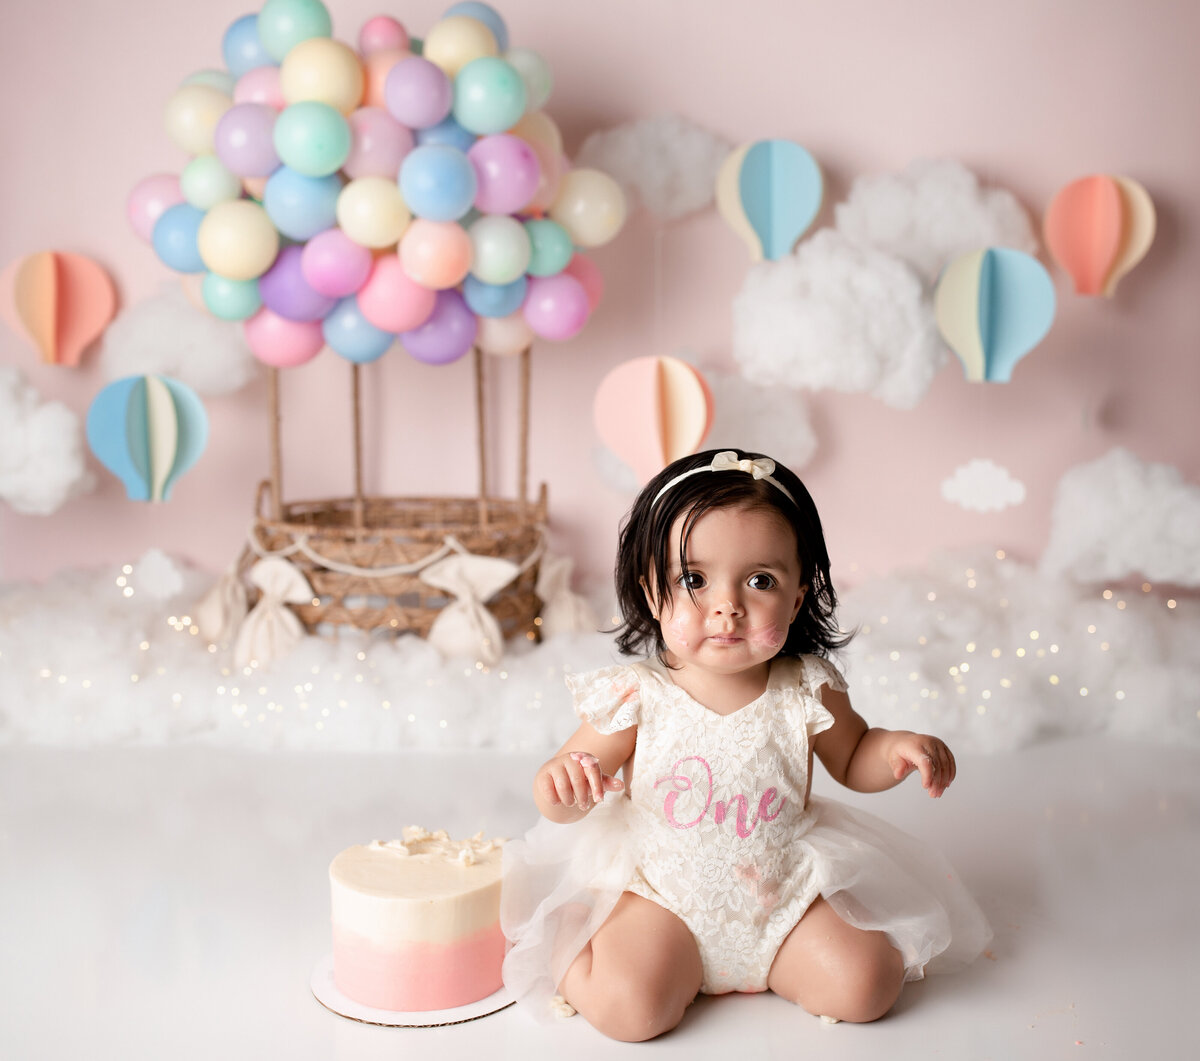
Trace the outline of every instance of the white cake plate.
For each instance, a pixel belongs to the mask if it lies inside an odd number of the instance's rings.
[[[503,987],[488,997],[466,1005],[449,1009],[405,1012],[378,1009],[363,1005],[347,997],[336,986],[333,974],[333,957],[331,952],[317,963],[312,974],[310,985],[315,998],[329,1010],[344,1017],[364,1023],[390,1027],[437,1027],[467,1022],[492,1014],[513,1004],[516,999]]]

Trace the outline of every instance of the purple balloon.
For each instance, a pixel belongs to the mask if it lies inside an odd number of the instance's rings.
[[[302,246],[290,245],[281,249],[274,263],[259,279],[259,292],[264,305],[279,316],[295,322],[309,322],[321,320],[334,308],[338,300],[321,294],[312,288],[305,278],[302,268]]]
[[[480,212],[492,214],[512,214],[527,206],[537,192],[541,173],[541,168],[537,155],[528,143],[516,136],[502,133],[482,137],[466,152],[476,172],[477,190],[474,205]]]
[[[432,314],[426,322],[417,328],[400,334],[399,339],[406,351],[417,360],[430,364],[447,364],[464,356],[475,343],[479,321],[457,289],[439,290]]]
[[[590,310],[586,289],[573,275],[562,272],[550,277],[530,277],[523,312],[526,322],[538,337],[552,340],[566,340],[579,333],[587,322]]]
[[[386,76],[384,87],[384,98],[387,111],[402,124],[412,129],[423,129],[437,124],[449,114],[453,103],[453,88],[450,81],[440,67],[423,57],[411,56],[395,64]]]
[[[281,163],[274,146],[273,133],[277,112],[266,103],[246,102],[232,106],[219,119],[214,131],[214,151],[220,161],[233,173],[242,177],[265,177],[273,173]]]

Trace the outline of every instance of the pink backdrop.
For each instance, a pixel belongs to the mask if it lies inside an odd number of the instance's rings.
[[[1199,7],[1181,0],[1008,0],[1005,4],[867,0],[815,6],[768,0],[745,5],[617,0],[588,5],[512,0],[500,4],[515,42],[544,53],[557,76],[550,106],[572,153],[589,132],[640,117],[675,111],[737,143],[775,135],[799,140],[820,160],[829,186],[822,223],[857,175],[901,170],[916,157],[952,157],[1017,196],[1037,219],[1059,186],[1087,173],[1109,172],[1139,179],[1155,200],[1159,221],[1156,245],[1111,300],[1075,298],[1063,273],[1052,267],[1060,302],[1054,329],[1006,386],[967,385],[950,362],[916,410],[900,413],[866,396],[814,395],[810,403],[820,451],[803,473],[823,512],[837,575],[848,582],[917,562],[943,547],[983,542],[1035,560],[1045,544],[1055,483],[1066,468],[1122,445],[1200,481],[1199,389],[1200,135],[1197,131]],[[164,101],[185,74],[220,64],[221,33],[252,3],[45,0],[6,11],[0,78],[4,107],[0,265],[44,248],[87,253],[109,268],[125,306],[158,291],[171,275],[125,225],[124,198],[137,179],[184,162],[161,126]],[[628,357],[690,349],[707,361],[729,362],[730,304],[748,265],[742,245],[711,210],[670,225],[636,213],[619,239],[593,255],[607,277],[606,301],[581,338],[534,349],[533,481],[549,483],[555,546],[578,557],[586,589],[606,585],[617,522],[631,499],[605,486],[595,470],[590,398],[607,370]],[[216,570],[237,556],[266,463],[265,388],[207,400],[214,435],[207,452],[164,506],[128,503],[121,486],[97,466],[100,488],[48,517],[19,516],[0,501],[0,576],[41,578],[65,567],[135,559],[153,545]],[[477,481],[470,359],[442,369],[421,366],[396,349],[367,372],[366,487],[371,494],[471,494]],[[351,490],[348,367],[329,352],[284,378],[286,498],[342,496]],[[1028,486],[1026,503],[997,514],[968,513],[940,498],[940,482],[971,457],[992,457]],[[75,371],[40,365],[31,349],[5,329],[0,360],[20,366],[43,397],[63,400],[82,417],[103,381],[94,366]],[[492,477],[506,492],[514,489],[515,366],[494,362]],[[336,35],[352,39],[365,18],[386,10],[421,36],[447,5],[418,0],[396,7],[359,0],[329,0]]]

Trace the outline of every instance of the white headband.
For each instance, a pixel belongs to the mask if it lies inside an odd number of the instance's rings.
[[[751,474],[754,479],[764,480],[782,492],[795,505],[795,499],[789,490],[773,476],[776,466],[774,461],[765,457],[753,460],[749,459],[739,459],[735,451],[722,451],[715,455],[710,465],[696,467],[680,474],[669,481],[662,487],[655,497],[651,507],[655,507],[663,495],[683,480],[693,475],[706,472],[739,471]]]

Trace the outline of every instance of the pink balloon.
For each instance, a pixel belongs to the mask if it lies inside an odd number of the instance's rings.
[[[357,296],[358,307],[368,322],[385,331],[398,333],[415,329],[425,324],[432,314],[436,304],[436,292],[417,283],[406,274],[397,255],[385,254],[375,260],[369,276]]]
[[[587,296],[590,313],[595,311],[601,300],[604,288],[603,276],[597,266],[589,259],[577,252],[562,271],[567,274],[573,276],[581,283]]]
[[[333,228],[313,236],[304,247],[301,256],[302,272],[309,285],[320,294],[335,298],[342,298],[359,291],[371,273],[373,261],[370,249],[351,240],[341,229]]]
[[[523,310],[525,319],[536,335],[549,340],[566,340],[578,334],[587,322],[589,311],[588,298],[582,283],[564,271],[549,277],[531,277]]]
[[[234,103],[261,103],[280,111],[287,105],[281,90],[279,67],[272,65],[268,65],[249,70],[236,82],[233,95]]]
[[[512,214],[528,205],[538,190],[541,177],[541,168],[538,156],[531,145],[517,136],[502,133],[483,137],[470,147],[467,154],[475,170],[477,179],[477,191],[474,206],[483,213]]]
[[[244,336],[253,354],[261,361],[270,366],[280,368],[294,367],[308,362],[318,354],[324,345],[324,338],[320,321],[297,322],[286,319],[264,307],[243,323]]]
[[[408,49],[410,41],[409,34],[400,22],[390,16],[380,15],[368,19],[360,30],[358,41],[360,53],[365,56],[378,51],[395,48]]]
[[[353,112],[348,119],[352,136],[351,151],[342,167],[346,175],[352,179],[369,176],[397,179],[401,162],[414,146],[413,133],[383,109],[376,107],[363,107]]]
[[[135,185],[127,198],[126,207],[128,220],[135,233],[147,243],[151,243],[154,225],[167,208],[184,201],[178,176],[171,174],[161,173],[146,177]]]

